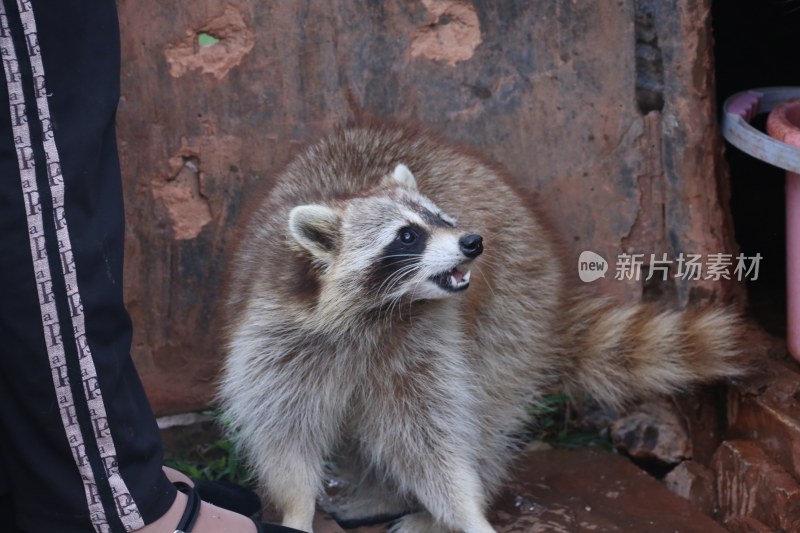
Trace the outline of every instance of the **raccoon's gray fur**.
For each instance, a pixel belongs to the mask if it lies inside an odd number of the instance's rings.
[[[360,475],[355,503],[339,512],[345,518],[413,511],[393,525],[393,532],[492,532],[484,511],[506,476],[526,414],[526,407],[559,382],[570,391],[586,391],[605,403],[620,404],[633,397],[670,392],[689,384],[740,374],[737,319],[725,311],[660,312],[643,305],[620,305],[580,299],[547,229],[498,171],[467,153],[438,143],[426,134],[387,128],[346,129],[306,150],[288,166],[249,222],[234,262],[228,297],[227,355],[220,390],[221,405],[264,490],[282,512],[285,525],[310,532],[316,499],[322,488],[324,458],[332,457]]]

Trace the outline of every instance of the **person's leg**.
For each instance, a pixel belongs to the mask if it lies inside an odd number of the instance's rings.
[[[164,515],[175,500],[175,489],[163,473],[160,436],[154,418],[129,355],[131,328],[122,300],[123,205],[114,133],[114,117],[118,95],[119,49],[115,6],[112,0],[87,2],[68,0],[38,2],[3,0],[0,6],[0,47],[4,64],[0,111],[0,230],[0,432],[3,436],[3,455],[20,529],[38,531],[132,531]]]
[[[8,533],[16,533],[16,528],[13,521],[14,511],[13,501],[11,496],[10,489],[2,462],[0,462],[0,520],[5,520],[5,527]]]
[[[187,497],[179,493],[162,468],[162,447],[157,425],[130,357],[131,325],[121,296],[124,228],[121,181],[113,122],[119,93],[119,37],[114,0],[0,0],[0,213],[0,483],[0,522],[6,530],[22,531],[171,533],[184,515]],[[197,508],[193,533],[255,532],[257,526],[245,517],[203,502]],[[266,526],[264,531],[289,531],[276,526]]]

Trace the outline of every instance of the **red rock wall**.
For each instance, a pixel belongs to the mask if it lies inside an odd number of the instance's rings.
[[[271,178],[301,146],[360,113],[420,121],[453,140],[473,146],[509,168],[523,186],[542,196],[568,249],[577,284],[577,254],[590,249],[611,260],[623,251],[661,254],[729,252],[734,249],[714,111],[708,12],[710,0],[680,0],[667,4],[653,0],[621,0],[617,2],[433,0],[369,2],[365,0],[209,1],[119,0],[123,54],[119,133],[127,207],[128,232],[126,295],[135,326],[134,356],[156,410],[160,413],[194,410],[208,403],[219,363],[217,306],[227,250],[244,201],[256,185]],[[677,281],[647,288],[645,297],[664,297],[683,305],[695,300],[728,299],[737,291],[721,283]],[[613,280],[613,269],[593,286],[624,298],[642,298],[643,282]],[[201,33],[219,40],[212,46],[199,46]]]

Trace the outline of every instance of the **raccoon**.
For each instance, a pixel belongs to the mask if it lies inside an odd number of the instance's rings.
[[[316,499],[322,489],[325,459],[332,457],[358,476],[352,503],[336,511],[341,521],[402,514],[390,530],[397,533],[448,532],[486,533],[494,531],[486,517],[487,507],[509,472],[531,404],[555,386],[588,393],[606,404],[620,405],[636,397],[670,393],[688,385],[742,374],[738,318],[730,311],[661,311],[643,304],[623,305],[581,297],[567,275],[555,240],[542,218],[500,169],[465,151],[439,142],[425,132],[383,127],[344,129],[307,149],[288,166],[249,220],[233,264],[227,299],[227,352],[218,393],[223,412],[266,494],[283,514],[283,525],[311,532]]]

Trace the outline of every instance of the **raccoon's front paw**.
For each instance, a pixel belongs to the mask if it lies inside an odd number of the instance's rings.
[[[324,496],[318,500],[318,504],[345,529],[349,529],[391,521],[410,513],[420,511],[421,507],[400,496],[396,492],[378,484],[372,483],[368,479],[362,482],[350,485],[346,484],[339,493]]]
[[[390,525],[387,533],[450,533],[448,529],[443,528],[435,523],[432,516],[426,512],[420,512],[404,516],[397,520]]]
[[[416,510],[411,508],[409,503],[390,498],[380,498],[356,497],[345,495],[341,497],[336,497],[320,501],[321,507],[340,525],[345,529],[349,529],[391,521]]]

